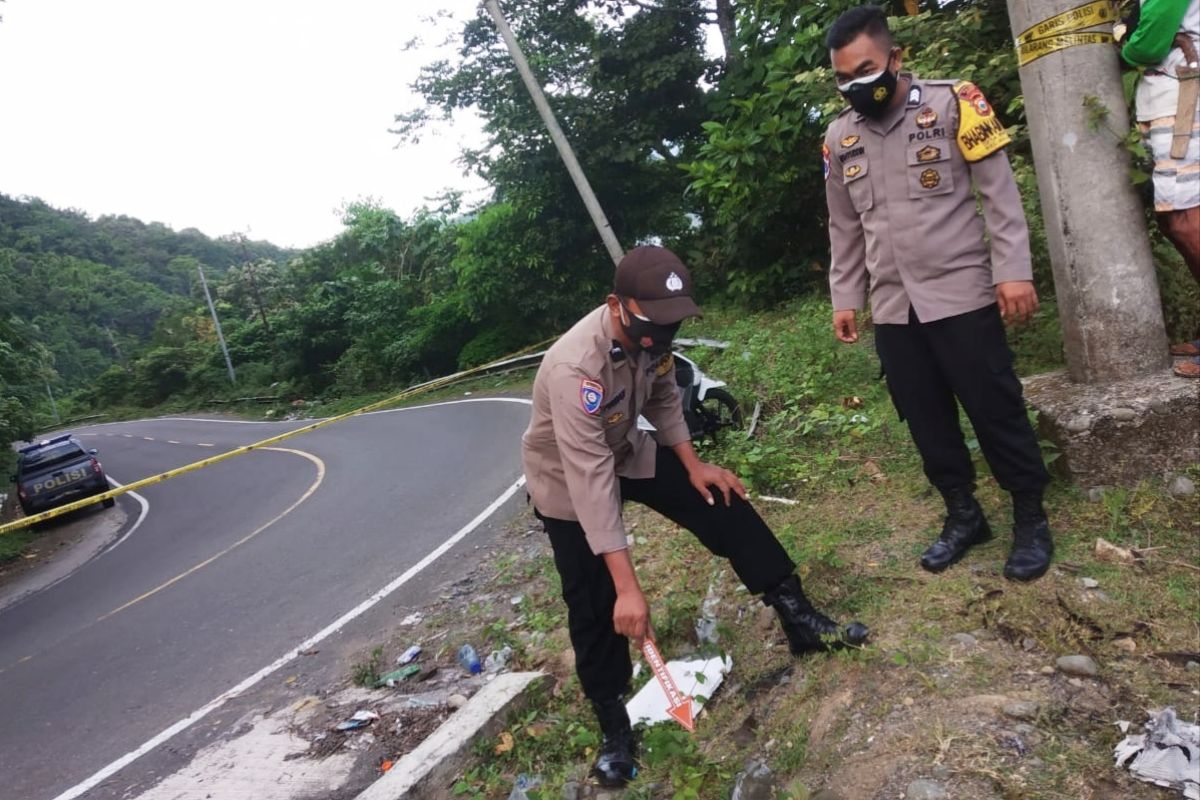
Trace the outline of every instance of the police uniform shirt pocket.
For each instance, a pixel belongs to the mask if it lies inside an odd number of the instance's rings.
[[[843,180],[851,199],[855,211],[861,214],[871,209],[874,205],[871,181],[867,179],[869,168],[867,158],[860,158],[848,162],[843,165]]]
[[[910,144],[907,149],[906,170],[910,200],[949,194],[954,191],[954,184],[950,148],[954,143],[947,140],[935,140]]]

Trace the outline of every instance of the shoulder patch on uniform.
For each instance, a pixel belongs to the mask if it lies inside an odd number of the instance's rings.
[[[828,145],[823,143],[822,146],[822,156],[824,180],[828,180],[830,173],[830,151]]]
[[[586,413],[590,415],[596,414],[600,409],[602,405],[604,396],[604,387],[598,382],[587,379],[581,381],[580,393],[581,405]]]
[[[982,93],[972,82],[960,81],[953,86],[959,109],[959,119],[957,139],[960,150],[967,162],[977,162],[1001,149],[1011,143],[1011,138]]]
[[[920,85],[913,85],[909,91],[907,105],[911,107],[920,105],[922,100],[922,89]]]

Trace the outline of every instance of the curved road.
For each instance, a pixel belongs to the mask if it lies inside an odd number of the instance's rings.
[[[519,438],[530,413],[524,401],[478,399],[364,415],[145,489],[146,510],[129,494],[119,500],[129,517],[119,543],[62,581],[0,612],[0,799],[37,800],[82,796],[92,776],[145,744],[270,665],[352,610],[364,610],[374,594],[414,567],[505,495],[514,496],[495,514],[499,519],[519,508]],[[94,448],[113,478],[128,482],[297,427],[306,422],[261,423],[165,418],[74,429]]]

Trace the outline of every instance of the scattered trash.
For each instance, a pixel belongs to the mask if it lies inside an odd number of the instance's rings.
[[[715,582],[709,585],[708,592],[701,606],[701,613],[695,624],[695,630],[698,642],[702,644],[717,644],[719,637],[717,630],[717,616],[716,611],[721,599],[716,595],[716,587]]]
[[[388,673],[382,676],[376,681],[375,686],[380,687],[385,686],[392,687],[421,672],[421,666],[416,664],[409,664],[409,665]]]
[[[369,725],[374,721],[379,719],[379,715],[375,712],[367,710],[359,710],[349,719],[340,723],[336,726],[336,730],[341,731],[351,731],[360,729]]]
[[[486,672],[490,674],[497,674],[506,668],[513,654],[512,648],[508,645],[504,645],[500,650],[494,651],[486,658],[485,665]]]
[[[380,761],[379,764],[379,772],[386,772],[393,767],[397,765],[395,761]]]
[[[707,701],[722,683],[726,675],[732,668],[732,658],[726,657],[667,662],[666,668],[683,696],[692,698],[693,718],[697,715]],[[627,710],[632,723],[644,722],[650,725],[675,720],[666,712],[670,705],[659,681],[651,680],[626,704]]]
[[[483,669],[478,656],[472,645],[468,644],[464,644],[458,652],[458,659],[463,668],[473,675],[480,674]]]
[[[1082,588],[1089,590],[1098,588],[1100,582],[1091,578],[1083,577],[1078,579]]]
[[[510,600],[510,604],[514,606],[518,606],[522,603],[524,599],[524,595],[514,595]]]
[[[494,746],[494,754],[501,755],[512,750],[514,746],[514,739],[512,733],[505,731],[500,734],[500,741]]]
[[[436,708],[442,705],[441,702],[427,698],[417,697],[409,697],[405,703],[405,707],[411,709],[429,709]]]
[[[775,796],[776,784],[775,779],[770,769],[765,763],[758,761],[750,761],[747,765],[746,769],[737,775],[731,796],[731,800],[770,800]]]
[[[528,776],[524,774],[519,774],[515,782],[513,788],[507,800],[530,800],[526,790],[537,787],[541,784],[541,776]]]
[[[402,665],[408,664],[416,660],[422,652],[422,648],[418,645],[411,646],[398,657],[396,663]]]
[[[1141,555],[1136,550],[1117,546],[1102,538],[1097,538],[1095,546],[1095,555],[1098,560],[1121,564],[1134,564],[1141,560]]]
[[[419,624],[423,620],[423,616],[421,612],[413,612],[404,618],[400,623],[401,626],[411,626]]]
[[[1128,736],[1114,747],[1115,766],[1128,768],[1132,775],[1141,781],[1176,790],[1188,800],[1200,800],[1200,726],[1177,721],[1175,709],[1168,707],[1153,715],[1144,727],[1149,733]]]

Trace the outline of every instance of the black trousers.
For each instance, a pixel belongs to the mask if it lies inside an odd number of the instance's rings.
[[[981,309],[928,323],[920,322],[910,307],[908,325],[876,324],[875,339],[890,394],[902,420],[906,420],[923,462],[924,471],[930,482],[941,491],[972,486],[975,472],[959,423],[958,402],[962,405],[974,429],[983,454],[1000,486],[1010,492],[1041,490],[1049,481],[1036,436],[1028,420],[1021,385],[1013,369],[1013,354],[1009,348],[998,306],[993,304]]]
[[[795,571],[794,563],[763,520],[749,503],[733,495],[728,507],[718,495],[714,506],[709,506],[691,484],[678,457],[668,448],[658,447],[655,477],[647,479],[620,479],[622,499],[646,505],[692,533],[711,553],[728,559],[735,572],[750,592],[759,594],[773,588]],[[633,670],[627,638],[616,633],[612,622],[617,593],[603,557],[592,553],[579,522],[544,517],[539,513],[550,539],[568,613],[569,632],[576,658],[576,668],[585,696],[600,701],[618,697],[628,692]]]

